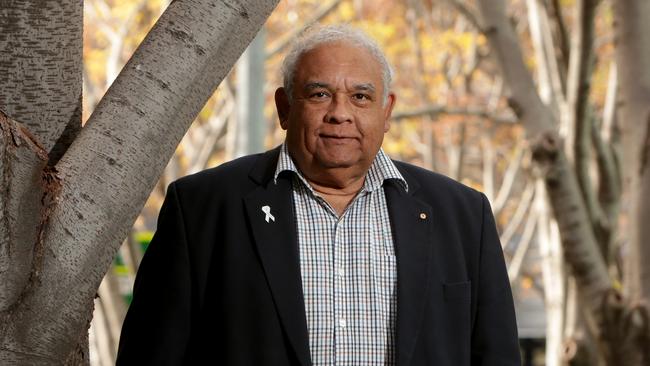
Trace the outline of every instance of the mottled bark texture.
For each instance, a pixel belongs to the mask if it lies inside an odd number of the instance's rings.
[[[46,192],[55,193],[48,211],[39,236],[32,246],[36,259],[32,264],[30,283],[4,314],[0,331],[0,364],[27,364],[31,365],[72,364],[86,362],[84,342],[93,308],[93,298],[113,257],[178,143],[201,108],[255,35],[277,3],[277,0],[222,1],[202,0],[179,0],[172,2],[122,71],[65,154],[41,179],[61,189],[46,188]],[[39,110],[38,103],[25,102],[22,108]],[[62,135],[60,128],[57,136],[48,138],[50,148]],[[60,63],[57,72],[65,74],[65,63]]]
[[[34,246],[39,236],[42,219],[41,210],[41,201],[44,191],[41,176],[47,161],[47,153],[34,139],[24,126],[12,120],[0,111],[0,130],[1,134],[0,161],[1,170],[0,179],[0,324],[4,324],[3,320],[10,310],[12,305],[16,304],[27,285],[31,271],[34,254]]]
[[[82,64],[82,18],[83,8],[81,0],[57,0],[35,1],[0,0],[0,109],[13,119],[24,124],[49,154],[65,130],[69,129],[68,134],[73,134],[81,127]],[[59,157],[65,149],[65,143],[72,140],[67,138],[55,151]]]

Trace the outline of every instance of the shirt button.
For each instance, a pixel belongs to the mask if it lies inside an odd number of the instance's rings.
[[[342,318],[340,319],[339,320],[339,325],[341,328],[345,328],[347,324],[346,320]]]

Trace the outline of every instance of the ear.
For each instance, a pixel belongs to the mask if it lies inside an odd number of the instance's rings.
[[[280,88],[276,89],[274,97],[275,99],[276,108],[280,122],[280,125],[283,130],[287,130],[288,126],[288,118],[290,109],[290,105],[288,96],[284,88],[280,87]]]
[[[385,104],[383,108],[384,112],[384,131],[385,133],[389,131],[390,127],[390,120],[392,112],[396,99],[396,95],[392,92],[390,92],[387,96]]]

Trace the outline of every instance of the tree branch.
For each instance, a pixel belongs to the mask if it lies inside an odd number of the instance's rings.
[[[558,40],[558,47],[559,51],[557,57],[562,68],[560,69],[566,73],[568,69],[568,62],[570,55],[570,44],[566,24],[562,12],[562,8],[559,0],[551,0],[550,8],[549,12],[552,18],[556,28],[556,37]]]
[[[481,10],[485,32],[503,75],[510,90],[510,97],[509,102],[515,113],[522,121],[529,138],[540,135],[544,131],[554,131],[557,127],[557,122],[547,108],[541,101],[530,73],[524,62],[519,41],[505,13],[505,6],[503,0],[480,0],[479,5]]]
[[[515,152],[514,156],[509,163],[503,178],[502,184],[501,184],[492,207],[496,216],[500,212],[510,195],[517,173],[520,169],[522,159],[524,155],[524,148],[522,143],[518,143],[515,148]]]
[[[650,256],[650,188],[650,169],[642,168],[650,156],[645,148],[648,144],[646,138],[650,132],[650,48],[650,1],[626,1],[618,0],[612,2],[614,14],[615,51],[618,77],[620,81],[621,106],[620,104],[621,156],[623,181],[630,198],[630,255],[627,256],[626,285],[633,298],[638,299],[650,300],[650,268],[647,264],[647,260]]]
[[[577,177],[590,219],[594,223],[601,221],[602,213],[592,185],[589,173],[589,166],[591,159],[591,132],[594,121],[589,104],[589,96],[591,85],[592,66],[595,58],[593,47],[594,33],[594,19],[598,0],[578,0],[577,5],[577,19],[578,25],[577,29],[573,34],[567,86],[567,93],[568,113],[562,114],[567,117],[566,124],[573,133],[569,133],[568,139],[573,142],[573,150],[567,148],[567,156],[573,161]]]
[[[533,160],[538,163],[545,183],[553,211],[558,223],[563,244],[565,260],[571,269],[591,316],[597,319],[601,316],[598,304],[606,292],[613,287],[603,258],[600,252],[580,191],[577,181],[570,165],[563,152],[559,138],[556,134],[549,133],[536,140],[532,145],[533,155]]]
[[[486,119],[497,123],[514,124],[519,122],[514,115],[502,114],[497,115],[485,109],[474,107],[452,107],[441,105],[432,104],[425,106],[408,110],[404,110],[393,113],[391,117],[393,121],[399,121],[403,119],[419,117],[424,115],[428,115],[435,118],[439,115],[449,115],[474,116]]]

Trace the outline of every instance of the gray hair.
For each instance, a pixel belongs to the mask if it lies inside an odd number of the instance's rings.
[[[283,85],[290,102],[292,98],[293,81],[295,74],[297,64],[302,55],[318,46],[326,43],[343,42],[347,42],[353,45],[362,47],[369,51],[380,65],[382,69],[383,95],[382,104],[386,102],[390,89],[393,75],[393,71],[383,52],[374,40],[361,30],[352,27],[348,25],[341,24],[337,25],[317,26],[310,28],[296,41],[284,60],[281,68],[283,79]]]

